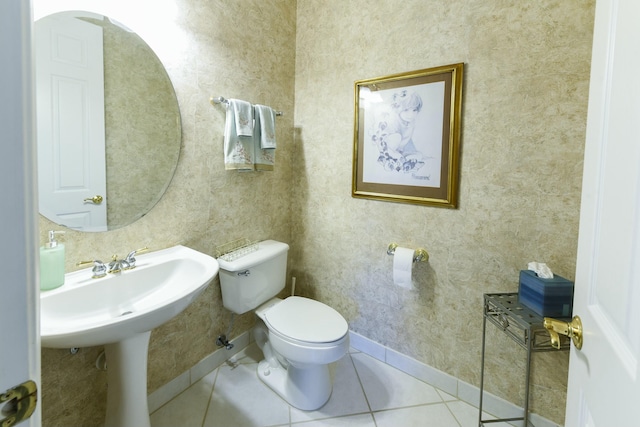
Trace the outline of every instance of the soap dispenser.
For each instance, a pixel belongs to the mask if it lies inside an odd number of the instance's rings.
[[[63,244],[59,244],[55,239],[55,234],[64,234],[64,231],[52,231],[48,231],[48,241],[40,249],[40,289],[44,291],[54,289],[64,284],[65,276],[65,248]]]

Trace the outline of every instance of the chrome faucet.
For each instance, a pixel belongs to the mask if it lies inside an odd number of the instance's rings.
[[[148,251],[148,247],[143,247],[145,248],[138,249],[130,252],[124,260],[128,265],[128,269],[130,269],[135,268],[136,264],[136,260],[135,256],[139,253]]]
[[[112,257],[112,261],[108,264],[108,270],[107,272],[112,274],[119,273],[123,270],[129,269],[130,268],[129,263],[125,260],[119,260],[117,259],[117,255],[114,254]]]
[[[92,273],[93,273],[92,278],[95,279],[104,277],[107,273],[107,267],[102,261],[98,260],[94,260],[92,261],[81,261],[76,264],[78,266],[89,264],[93,264]]]
[[[131,251],[124,259],[120,260],[117,259],[117,255],[113,255],[111,261],[108,266],[108,273],[118,273],[124,270],[128,270],[132,269],[136,267],[136,259],[135,257],[137,254],[148,250],[148,246],[143,248]]]
[[[89,264],[93,264],[92,275],[94,279],[105,277],[107,273],[114,274],[119,273],[123,271],[132,269],[136,267],[136,260],[135,256],[139,253],[147,251],[149,247],[145,247],[130,252],[124,259],[119,260],[116,254],[112,256],[112,260],[108,265],[99,260],[89,261],[81,261],[76,264],[78,266]]]

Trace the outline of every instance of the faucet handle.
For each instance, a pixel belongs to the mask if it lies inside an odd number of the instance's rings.
[[[113,272],[114,270],[118,269],[118,265],[119,263],[117,258],[117,254],[113,254],[111,258],[111,262],[109,262],[108,266],[109,272]]]
[[[115,255],[112,255],[112,260],[108,265],[108,273],[119,273],[123,270],[129,269],[129,265],[128,261],[124,260],[119,260],[117,254],[113,254]]]
[[[130,269],[135,268],[136,260],[135,256],[140,253],[148,251],[149,249],[148,247],[144,247],[136,250],[131,251],[124,260],[128,264],[127,269]]]
[[[93,273],[92,278],[95,279],[104,277],[107,273],[107,267],[102,261],[98,260],[91,261],[80,261],[75,264],[78,266],[89,264],[93,264],[92,273]]]

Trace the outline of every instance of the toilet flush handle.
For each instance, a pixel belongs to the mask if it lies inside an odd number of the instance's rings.
[[[237,275],[239,276],[245,276],[245,277],[250,275],[250,270],[245,270],[241,272],[238,272]]]

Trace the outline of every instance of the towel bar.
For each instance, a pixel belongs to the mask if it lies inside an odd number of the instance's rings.
[[[217,96],[219,97],[211,97],[209,102],[213,105],[218,104],[224,104],[228,106],[229,102],[227,99],[221,96]],[[274,110],[276,116],[282,116],[285,114],[281,111],[276,111]]]

